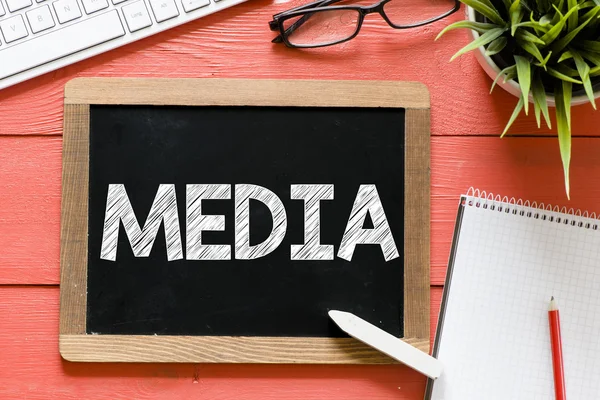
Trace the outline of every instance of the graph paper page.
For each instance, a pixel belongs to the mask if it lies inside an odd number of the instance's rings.
[[[443,320],[442,332],[437,347],[437,358],[443,362],[443,375],[434,383],[431,398],[435,400],[469,400],[473,399],[500,400],[554,400],[553,376],[547,311],[551,295],[556,297],[560,311],[566,388],[568,400],[587,400],[600,398],[600,283],[600,227],[595,231],[596,220],[475,198],[467,197],[463,212]]]

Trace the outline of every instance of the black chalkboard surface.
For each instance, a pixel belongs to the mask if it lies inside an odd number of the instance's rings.
[[[344,334],[327,317],[328,309],[343,309],[354,313],[396,336],[402,336],[403,267],[402,246],[397,257],[386,263],[380,246],[375,244],[357,245],[350,262],[336,256],[331,260],[290,260],[291,245],[304,243],[304,201],[290,199],[291,184],[333,184],[333,200],[320,201],[320,235],[322,244],[331,244],[336,255],[361,183],[376,185],[395,243],[403,243],[404,110],[389,108],[354,109],[332,108],[117,106],[91,106],[90,116],[89,229],[87,317],[87,332],[107,334],[231,335],[254,336],[340,336]],[[148,257],[135,257],[122,223],[119,232],[116,261],[100,259],[108,186],[123,183],[140,226],[145,223],[160,184],[174,184],[182,238],[185,244],[186,184],[252,184],[267,188],[282,200],[287,216],[285,238],[273,252],[253,260],[214,260],[189,260],[184,249],[183,259],[168,262],[164,230],[161,226]],[[203,200],[203,214],[225,215],[225,230],[204,233],[205,244],[234,244],[234,189],[230,200]],[[268,237],[273,225],[269,209],[260,201],[250,201],[250,245],[258,244]],[[365,224],[373,224],[369,215]]]
[[[65,184],[70,186],[69,173],[87,178],[83,187],[73,185],[85,208],[84,221],[75,224],[87,233],[84,253],[78,256],[86,268],[69,276],[68,248],[82,250],[81,241],[67,240],[73,229],[66,230],[70,215],[84,212],[72,194],[63,192],[63,289],[61,301],[61,352],[66,359],[85,361],[249,361],[262,362],[256,353],[266,354],[264,362],[304,362],[292,347],[307,343],[316,346],[306,362],[393,362],[352,340],[327,317],[328,310],[337,309],[351,312],[398,337],[428,342],[428,325],[425,337],[416,338],[414,325],[430,318],[412,312],[421,306],[428,308],[428,266],[423,265],[423,228],[409,229],[424,213],[428,230],[428,211],[419,202],[430,192],[408,172],[417,172],[420,180],[429,172],[413,169],[410,159],[428,157],[428,149],[414,147],[408,137],[424,130],[415,121],[411,104],[380,101],[379,106],[360,106],[361,93],[354,93],[358,105],[348,106],[346,101],[328,97],[324,104],[295,100],[297,104],[263,105],[261,100],[247,102],[199,100],[195,104],[160,101],[160,82],[153,82],[156,102],[142,96],[120,104],[102,99],[102,81],[87,81],[85,87],[97,100],[73,101],[72,119],[65,108]],[[160,342],[159,347],[182,346],[177,338],[190,341],[191,356],[137,355],[162,337],[176,342]],[[268,338],[266,348],[238,349],[242,356],[210,352],[211,346],[234,347],[238,337],[255,344]],[[69,286],[74,275],[83,280],[84,294],[77,285]],[[71,136],[86,139],[84,147],[72,139],[77,155],[70,148]],[[83,296],[73,307],[69,288]],[[330,82],[331,89],[354,91],[350,87]],[[70,157],[79,158],[82,171],[74,170]],[[82,337],[96,342],[90,347],[81,343]],[[407,283],[412,293],[421,298],[407,298]],[[415,249],[405,250],[410,241],[419,248]],[[407,153],[411,148],[424,154]]]

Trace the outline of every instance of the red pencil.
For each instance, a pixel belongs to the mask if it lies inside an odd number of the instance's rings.
[[[560,324],[559,310],[553,295],[550,302],[548,313],[551,339],[552,359],[554,375],[555,396],[556,400],[566,400],[566,390],[564,380],[564,374]]]

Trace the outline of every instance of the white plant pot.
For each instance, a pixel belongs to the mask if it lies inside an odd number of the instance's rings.
[[[475,50],[474,51],[475,57],[483,69],[493,81],[497,77],[501,70],[491,58],[485,54],[485,48],[482,46]],[[521,90],[517,82],[512,79],[505,82],[503,78],[499,78],[496,85],[497,85],[518,98],[521,98]],[[571,104],[574,105],[584,104],[589,102],[588,98],[584,93],[583,95],[573,96]],[[476,22],[475,14],[475,10],[467,6],[467,19]],[[548,106],[555,106],[555,98],[551,93],[547,93]],[[473,40],[476,39],[480,36],[478,32],[469,29]],[[595,91],[595,98],[600,98],[600,91]],[[529,102],[533,104],[533,98],[531,94],[529,96]]]

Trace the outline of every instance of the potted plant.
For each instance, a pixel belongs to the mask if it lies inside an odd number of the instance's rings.
[[[523,111],[528,115],[531,102],[539,129],[542,117],[551,129],[549,106],[554,106],[561,159],[563,164],[566,195],[570,197],[569,182],[569,167],[571,155],[571,106],[589,101],[596,109],[595,100],[600,94],[594,87],[600,84],[600,0],[460,0],[467,8],[468,20],[453,23],[441,31],[436,40],[450,30],[461,28],[471,29],[473,40],[454,55],[451,60],[471,50],[476,50],[477,57],[486,72],[494,79],[491,90],[498,84],[519,99],[501,137],[505,135],[517,116]]]

